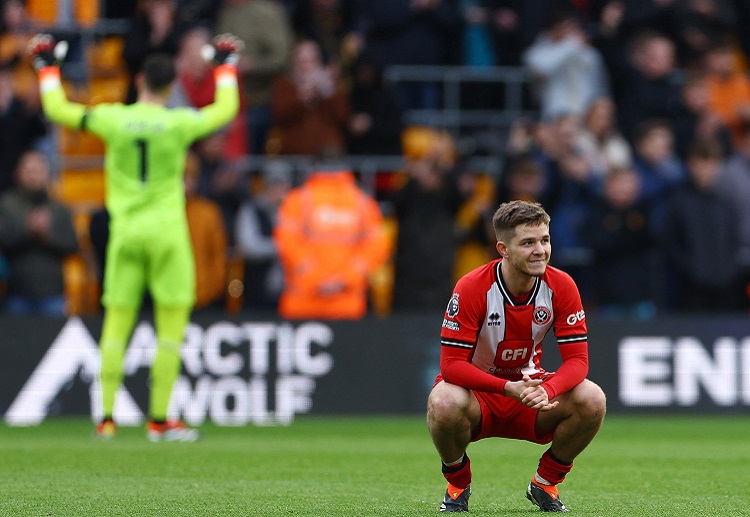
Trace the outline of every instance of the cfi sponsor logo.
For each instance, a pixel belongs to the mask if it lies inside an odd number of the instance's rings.
[[[459,312],[459,293],[454,293],[452,297],[447,306],[446,312],[449,318],[454,318]]]

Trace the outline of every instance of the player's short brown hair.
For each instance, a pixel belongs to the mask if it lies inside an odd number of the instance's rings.
[[[550,216],[544,209],[540,203],[520,200],[515,200],[501,204],[494,214],[492,221],[496,237],[498,241],[509,241],[514,234],[517,226],[527,224],[532,226],[545,225],[549,225],[550,221]]]

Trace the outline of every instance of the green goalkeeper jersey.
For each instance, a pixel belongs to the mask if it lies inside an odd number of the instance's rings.
[[[185,201],[183,178],[187,150],[192,143],[227,124],[237,113],[239,103],[236,78],[233,71],[217,69],[217,84],[215,102],[201,109],[183,108],[170,109],[158,104],[141,102],[129,105],[118,103],[103,103],[90,107],[68,101],[59,80],[41,78],[42,100],[45,113],[54,122],[95,134],[105,142],[106,205],[110,216],[113,230],[124,223],[130,228],[138,228],[142,231],[158,233],[169,229],[170,224],[179,224],[185,221]]]

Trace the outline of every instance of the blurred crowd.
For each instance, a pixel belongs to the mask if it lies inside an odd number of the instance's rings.
[[[747,311],[750,306],[750,34],[750,0],[26,0],[3,0],[0,47],[0,295],[5,312],[60,314],[99,309],[70,303],[86,274],[99,281],[107,239],[107,209],[78,203],[62,189],[65,147],[78,136],[59,132],[42,117],[34,72],[24,51],[31,36],[44,30],[72,44],[62,73],[71,96],[85,102],[134,101],[133,78],[148,53],[164,52],[174,57],[180,75],[169,105],[203,107],[214,100],[213,76],[200,51],[216,34],[231,32],[246,42],[239,65],[242,113],[225,129],[200,141],[192,148],[185,176],[188,214],[198,270],[198,309],[279,311],[279,303],[295,286],[298,272],[316,262],[338,276],[320,280],[311,307],[337,306],[332,297],[351,290],[360,294],[341,305],[359,308],[340,317],[444,309],[456,278],[496,256],[490,218],[498,203],[513,199],[540,200],[552,217],[552,262],[575,277],[590,313],[645,318],[671,311]],[[528,74],[522,110],[535,115],[517,118],[489,147],[504,163],[501,172],[478,170],[469,159],[476,148],[450,128],[407,125],[410,110],[439,110],[445,101],[439,81],[385,82],[383,73],[392,65],[515,67]],[[506,110],[502,83],[473,83],[462,100],[468,110]],[[347,161],[357,156],[402,157],[401,165],[362,174]],[[281,310],[286,317],[338,317],[336,312],[290,312]],[[337,198],[337,211],[315,211],[328,197]]]

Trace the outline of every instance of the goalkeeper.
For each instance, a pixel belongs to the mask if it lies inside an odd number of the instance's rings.
[[[110,438],[118,432],[113,419],[115,396],[123,380],[123,360],[129,338],[137,319],[145,289],[149,289],[153,302],[158,347],[150,372],[151,381],[147,435],[151,441],[192,441],[198,438],[197,431],[186,427],[180,420],[167,420],[167,410],[172,389],[181,369],[180,349],[193,306],[195,294],[195,270],[185,211],[185,198],[182,178],[187,151],[192,142],[217,130],[237,116],[239,102],[235,64],[243,43],[227,33],[217,37],[212,47],[204,49],[215,64],[216,95],[214,103],[198,110],[185,108],[167,110],[165,103],[176,75],[173,61],[167,55],[155,54],[148,57],[136,79],[138,98],[134,104],[108,103],[88,106],[68,101],[62,86],[58,63],[65,55],[65,42],[56,43],[50,35],[38,35],[30,42],[29,50],[39,78],[43,110],[51,121],[96,135],[105,142],[106,207],[110,215],[110,230],[104,275],[102,301],[105,309],[101,340],[101,390],[104,418],[95,429],[101,438]]]

